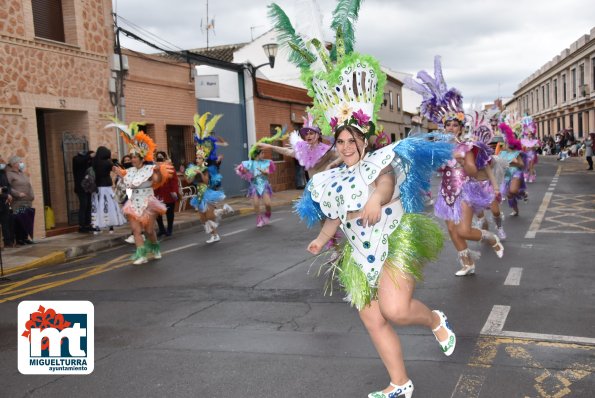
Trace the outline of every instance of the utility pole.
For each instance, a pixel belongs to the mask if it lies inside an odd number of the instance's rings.
[[[117,58],[112,60],[113,64],[117,60],[118,66],[114,65],[112,71],[112,75],[115,79],[115,92],[110,92],[110,99],[115,108],[116,118],[126,124],[126,105],[124,91],[124,80],[127,70],[124,69],[123,55],[122,54],[120,40],[120,28],[118,27],[117,14],[113,12],[115,32],[114,30],[115,42],[114,51]],[[116,128],[118,151],[121,158],[126,152],[123,140]]]

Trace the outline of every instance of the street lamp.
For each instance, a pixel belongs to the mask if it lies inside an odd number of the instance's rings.
[[[269,43],[264,45],[263,44],[263,49],[269,60],[269,64],[271,68],[274,68],[275,60],[275,56],[276,58],[278,48],[278,44],[274,43]]]
[[[269,43],[262,46],[265,53],[269,60],[268,62],[262,64],[257,66],[254,66],[248,62],[247,67],[253,77],[255,77],[256,70],[264,66],[268,65],[272,68],[274,68],[275,60],[278,48],[278,44],[274,43]]]
[[[254,90],[258,98],[263,98],[258,89],[256,75],[256,71],[260,68],[267,65],[274,69],[275,60],[278,48],[278,44],[274,43],[269,43],[262,46],[265,53],[269,60],[269,62],[256,66],[254,66],[249,62],[243,65],[250,73],[253,82]]]

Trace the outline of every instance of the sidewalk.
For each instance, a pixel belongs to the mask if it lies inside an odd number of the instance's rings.
[[[98,236],[91,233],[85,234],[76,232],[39,240],[36,244],[23,246],[16,248],[6,248],[1,251],[4,273],[6,275],[30,269],[60,264],[71,258],[117,246],[126,245],[124,239],[130,235],[130,227],[126,224],[115,228],[113,235],[103,230]],[[182,212],[176,212],[174,223],[174,232],[200,225],[200,221],[196,212],[192,207]],[[233,197],[223,201],[234,208],[234,213],[231,217],[255,213],[250,201],[247,197]],[[275,207],[288,205],[301,196],[303,190],[288,190],[274,193],[271,206]]]

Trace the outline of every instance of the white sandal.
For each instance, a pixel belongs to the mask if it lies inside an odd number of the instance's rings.
[[[443,312],[438,310],[431,311],[437,314],[440,319],[440,324],[436,328],[432,330],[443,352],[446,356],[450,356],[454,351],[456,344],[456,336],[453,329],[450,325],[447,318]],[[438,340],[435,334],[440,328],[444,328],[447,332],[447,339],[443,341]]]

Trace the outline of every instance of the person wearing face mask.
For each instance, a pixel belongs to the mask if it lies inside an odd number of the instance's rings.
[[[22,158],[18,156],[12,156],[9,160],[7,168],[7,175],[11,188],[11,193],[13,197],[13,201],[12,205],[15,219],[15,237],[16,243],[21,245],[34,243],[33,238],[35,210],[32,206],[34,198],[33,188],[30,181],[29,175],[25,173],[26,165]]]
[[[91,231],[91,193],[86,192],[82,187],[81,183],[85,177],[87,170],[91,165],[93,151],[81,151],[74,156],[72,162],[72,166],[74,181],[74,190],[77,195],[79,202],[79,210],[78,214],[79,232],[83,233],[87,233]]]
[[[14,239],[14,222],[11,204],[13,199],[11,193],[11,187],[6,172],[7,165],[1,154],[0,157],[0,226],[1,224],[4,247],[14,247],[15,244]]]

